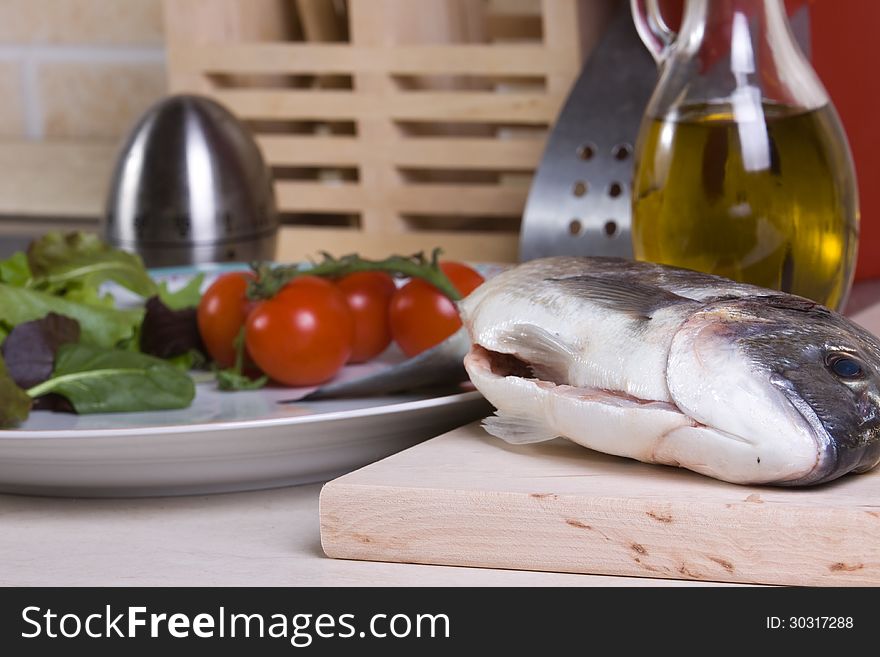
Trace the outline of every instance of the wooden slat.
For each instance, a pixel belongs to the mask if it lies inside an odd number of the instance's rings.
[[[548,50],[542,46],[534,45],[478,45],[457,44],[436,46],[399,46],[387,50],[383,55],[385,69],[396,74],[447,74],[537,76],[563,69],[564,64],[556,59],[548,56]]]
[[[543,139],[450,138],[444,137],[415,137],[395,139],[387,144],[387,158],[398,167],[451,169],[530,170],[538,166],[544,145]],[[343,136],[315,136],[259,135],[257,140],[267,161],[274,166],[356,166],[365,154],[359,138]]]
[[[543,139],[525,139],[459,138],[446,137],[442,138],[420,137],[418,138],[402,139],[389,145],[390,156],[397,165],[407,167],[516,170],[537,168],[545,145]]]
[[[220,90],[211,95],[243,119],[255,119],[298,120],[302,119],[321,120],[350,120],[357,117],[374,113],[376,104],[374,99],[365,97],[361,94],[345,91],[249,90]]]
[[[509,187],[494,185],[409,184],[387,190],[388,203],[402,214],[498,216],[519,218],[523,210],[528,192],[528,188]]]
[[[564,69],[565,65],[556,58],[548,57],[547,48],[535,45],[503,45],[467,44],[369,47],[343,44],[264,43],[231,43],[168,48],[169,58],[177,68],[185,71],[214,74],[240,73],[336,73],[384,73],[422,75],[445,74],[536,76]]]
[[[373,94],[337,91],[261,90],[238,89],[217,91],[212,95],[241,117],[247,119],[296,120],[300,119],[327,120],[377,119],[388,116],[396,120],[461,122],[460,121],[543,124],[553,122],[563,101],[563,96],[537,93],[501,93],[470,91]]]
[[[402,227],[398,216],[388,210],[384,197],[385,189],[396,181],[396,174],[386,156],[385,147],[396,135],[395,127],[387,114],[380,111],[375,115],[361,118],[357,123],[358,135],[366,152],[358,172],[361,183],[372,192],[361,212],[360,219],[362,229],[367,233],[395,232]],[[395,0],[348,0],[348,11],[351,43],[356,47],[374,47],[394,42],[394,35],[391,18],[395,10]],[[353,85],[357,93],[371,95],[385,95],[393,92],[393,82],[389,76],[381,73],[360,72],[353,76]]]
[[[548,76],[547,85],[548,93],[563,93],[569,90],[589,52],[599,43],[620,3],[618,0],[592,0],[585,2],[566,0],[541,0],[543,21],[544,41],[553,58],[568,68],[562,68]]]
[[[582,11],[599,11],[591,7],[582,9],[579,2],[552,0],[542,0],[543,29],[545,42],[554,49],[572,52],[572,59],[576,62],[583,59],[585,44],[582,43],[578,27],[582,19]],[[589,4],[598,6],[602,3],[594,1]]]
[[[272,165],[301,166],[356,166],[362,156],[362,147],[359,139],[347,136],[305,136],[271,135],[258,135],[257,140],[265,158]]]
[[[416,92],[407,94],[397,94],[384,100],[390,104],[389,112],[393,118],[401,120],[514,122],[540,124],[552,122],[556,117],[564,98],[540,93],[453,92],[446,93]]]
[[[495,216],[502,217],[520,217],[528,192],[528,188],[481,185],[422,184],[392,186],[383,191],[381,204],[402,214]],[[281,181],[275,183],[276,198],[279,209],[286,212],[356,212],[369,202],[370,196],[362,185],[351,183],[332,184],[315,182]]]
[[[474,262],[515,262],[518,254],[518,233],[487,233],[469,231],[465,233],[448,231],[372,232],[351,229],[285,226],[280,231],[277,257],[281,262],[301,261],[314,257],[322,251],[327,251],[337,256],[355,252],[370,258],[383,258],[394,253],[408,254],[422,251],[429,252],[436,247],[442,247],[446,258]]]
[[[275,183],[276,202],[280,211],[289,212],[337,212],[341,213],[356,212],[362,209],[366,201],[367,196],[363,187],[355,183],[331,183],[287,181],[282,180]]]

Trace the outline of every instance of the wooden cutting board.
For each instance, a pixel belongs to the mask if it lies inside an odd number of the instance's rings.
[[[880,585],[880,472],[849,476],[820,488],[802,489],[734,486],[680,469],[646,464],[593,452],[566,441],[514,447],[489,436],[475,422],[327,483],[322,490],[320,504],[322,548],[334,558],[792,585]]]

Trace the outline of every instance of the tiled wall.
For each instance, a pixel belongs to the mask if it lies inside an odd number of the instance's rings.
[[[137,116],[150,104],[164,93],[166,89],[162,29],[161,0],[0,0],[0,138],[23,138],[32,140],[113,139],[125,134]]]

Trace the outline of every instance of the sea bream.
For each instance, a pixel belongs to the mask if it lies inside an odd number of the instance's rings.
[[[524,263],[489,280],[459,304],[473,346],[464,362],[471,381],[498,410],[483,423],[488,432],[511,443],[532,443],[562,437],[594,450],[647,462],[679,466],[729,482],[802,486],[826,482],[850,472],[866,472],[880,460],[880,340],[847,318],[807,299],[687,270],[611,258],[552,257]]]

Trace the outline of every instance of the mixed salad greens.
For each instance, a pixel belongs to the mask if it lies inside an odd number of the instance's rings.
[[[187,370],[198,360],[200,352],[197,329],[192,340],[169,351],[168,342],[162,339],[163,315],[192,314],[192,326],[202,280],[198,276],[176,293],[153,281],[139,257],[110,247],[95,235],[84,233],[61,234],[54,231],[33,242],[26,252],[19,252],[0,262],[0,427],[15,426],[26,419],[32,407],[73,410],[80,413],[115,412],[183,408],[190,404],[196,391]],[[111,294],[102,291],[103,284],[114,282],[146,300],[144,307],[119,308]]]

